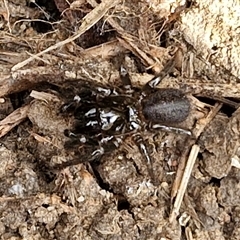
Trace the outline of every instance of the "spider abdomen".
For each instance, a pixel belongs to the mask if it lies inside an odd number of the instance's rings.
[[[179,123],[183,121],[188,117],[190,110],[190,103],[188,99],[183,92],[177,89],[169,88],[164,89],[160,89],[150,95],[142,101],[142,111],[145,118],[150,121],[154,123],[158,123],[169,124]]]

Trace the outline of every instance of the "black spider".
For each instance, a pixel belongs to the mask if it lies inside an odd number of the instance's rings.
[[[188,98],[180,90],[171,88],[157,89],[155,88],[162,79],[162,75],[155,77],[145,85],[143,89],[132,87],[128,74],[125,68],[121,67],[120,73],[122,82],[122,86],[111,88],[107,88],[100,86],[93,86],[90,84],[83,85],[73,100],[67,103],[62,107],[62,111],[66,113],[73,113],[76,120],[73,129],[66,129],[65,134],[71,139],[65,146],[77,149],[80,155],[84,158],[79,161],[92,161],[98,159],[106,153],[118,148],[125,136],[131,134],[143,155],[147,161],[148,166],[151,166],[151,160],[141,135],[141,131],[148,129],[157,129],[161,128],[179,131],[190,135],[190,132],[177,128],[172,127],[174,124],[182,122],[188,117],[190,110],[190,104]],[[151,171],[151,167],[149,167],[149,171]]]

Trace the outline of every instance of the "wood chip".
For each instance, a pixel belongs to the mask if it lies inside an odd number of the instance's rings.
[[[26,119],[27,118],[27,114],[29,107],[29,105],[22,107],[17,109],[1,121],[0,122],[0,137],[2,137],[8,133],[10,131],[16,126]]]
[[[36,99],[45,101],[46,102],[52,101],[55,102],[59,102],[60,100],[56,95],[44,92],[41,92],[33,90],[30,94],[30,96]]]

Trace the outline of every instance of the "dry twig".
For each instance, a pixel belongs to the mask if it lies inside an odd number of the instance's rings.
[[[219,111],[221,109],[222,105],[221,103],[216,103],[214,107],[211,110],[208,115],[205,119],[199,119],[198,123],[193,131],[193,135],[196,137],[193,139],[188,138],[187,142],[185,143],[186,147],[180,158],[178,168],[171,192],[171,199],[174,199],[176,196],[176,199],[174,203],[174,208],[170,216],[170,220],[172,223],[173,219],[177,216],[181,204],[183,192],[184,189],[184,193],[186,189],[185,186],[185,182],[182,184],[184,184],[180,190],[180,188],[182,181],[187,181],[183,179],[187,176],[192,173],[188,171],[191,169],[187,167],[189,163],[188,162],[191,156],[191,152],[187,161],[187,156],[189,151],[189,147],[191,146],[195,146],[195,142],[196,142],[198,138],[204,130],[206,126],[210,123]]]
[[[183,174],[178,191],[173,207],[169,220],[171,222],[178,216],[180,208],[187,186],[189,180],[192,172],[193,167],[199,152],[200,148],[198,145],[193,145],[187,162],[184,173]]]
[[[114,2],[110,1],[104,0],[89,13],[83,18],[83,21],[77,32],[72,36],[68,38],[63,41],[57,43],[44,50],[13,66],[11,70],[13,72],[23,67],[36,58],[41,56],[44,54],[54,50],[60,48],[66,44],[71,42],[78,38],[85,32],[89,29],[103,17],[109,9],[115,6],[121,0],[115,0]]]
[[[3,137],[5,135],[12,129],[26,119],[28,110],[29,109],[29,105],[22,107],[17,109],[0,122],[0,137]]]

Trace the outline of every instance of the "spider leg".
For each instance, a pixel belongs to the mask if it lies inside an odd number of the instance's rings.
[[[90,157],[88,161],[93,161],[99,159],[105,154],[111,153],[114,150],[118,148],[122,140],[122,138],[120,137],[110,136],[112,137],[104,137],[98,142],[99,146],[92,152]]]
[[[104,152],[105,152],[103,147],[99,146],[96,150],[93,151],[89,160],[90,161],[92,161],[103,156]]]
[[[167,126],[160,124],[152,124],[150,128],[153,129],[159,129],[169,132],[174,132],[178,134],[183,134],[191,136],[192,134],[193,133],[189,130],[188,130],[181,128],[169,126]]]
[[[72,100],[69,102],[65,104],[61,107],[61,112],[65,113],[69,112],[67,113],[71,112],[75,111],[75,110],[79,105],[81,100],[80,96],[76,95],[75,95],[73,99],[73,102]]]
[[[153,172],[152,160],[145,144],[144,140],[140,134],[135,134],[133,137],[134,141],[138,147],[140,152],[144,158],[147,164],[147,167],[149,175],[152,180],[154,184],[156,184],[156,180],[155,176]]]
[[[124,86],[132,86],[128,71],[127,70],[123,65],[121,65],[120,70],[120,74],[121,80]]]
[[[128,94],[132,94],[134,90],[133,91],[131,80],[127,69],[122,65],[121,65],[120,69],[119,73],[120,71],[120,78],[126,93]]]
[[[71,161],[65,162],[58,164],[56,164],[51,168],[60,170],[70,166],[72,166],[88,162],[96,161],[100,159],[104,155],[105,151],[104,147],[95,139],[93,138],[89,138],[83,135],[79,134],[75,134],[69,131],[67,136],[71,139],[65,143],[65,147],[66,149],[75,150],[73,159]]]
[[[143,89],[143,90],[147,90],[155,88],[159,85],[162,80],[163,79],[174,69],[175,65],[175,59],[174,57],[170,59],[166,64],[160,73],[158,74],[149,81],[146,84]]]
[[[71,161],[55,164],[55,165],[50,167],[50,169],[57,170],[61,170],[67,167],[68,167],[84,163],[93,161],[97,161],[99,159],[103,156],[103,153],[101,149],[100,148],[98,149],[93,151],[90,158],[89,159],[89,155],[80,157],[75,156]]]

